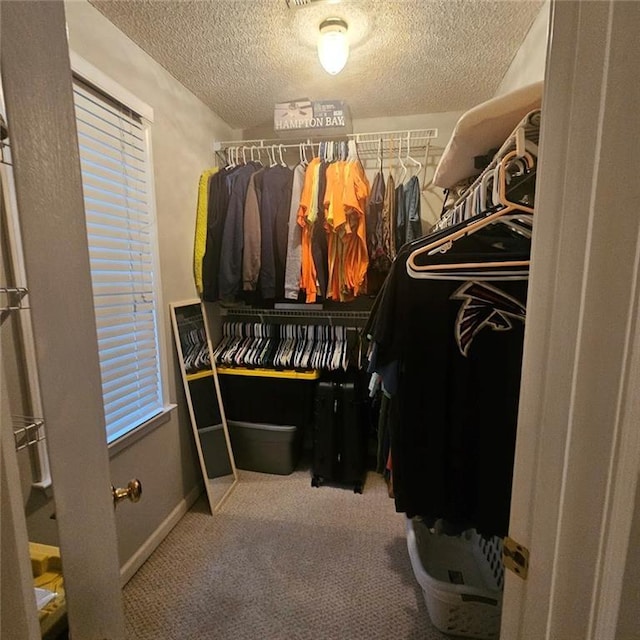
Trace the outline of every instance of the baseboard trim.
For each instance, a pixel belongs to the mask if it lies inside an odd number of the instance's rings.
[[[203,491],[203,485],[197,484],[179,503],[146,541],[120,569],[121,579],[121,585],[124,586],[128,582],[180,520],[187,512]]]

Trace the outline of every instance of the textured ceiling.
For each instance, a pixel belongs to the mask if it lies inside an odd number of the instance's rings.
[[[245,129],[272,121],[274,103],[302,98],[347,100],[353,118],[359,118],[463,110],[491,98],[541,6],[542,1],[510,0],[343,0],[337,3],[316,3],[290,10],[284,0],[90,0],[94,6],[231,126]],[[344,18],[349,25],[350,57],[343,72],[331,77],[322,70],[315,51],[319,22],[333,16]]]

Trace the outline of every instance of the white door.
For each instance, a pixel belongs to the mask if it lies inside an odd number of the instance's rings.
[[[70,627],[74,640],[124,640],[124,624],[117,545],[96,337],[80,171],[63,3],[59,1],[2,2],[1,41],[2,79],[11,134],[12,154],[40,382],[64,574]],[[26,548],[26,530],[19,544]]]
[[[625,500],[634,495],[638,468],[638,438],[630,427],[639,412],[628,389],[640,378],[636,335],[639,217],[637,213],[640,156],[628,141],[638,141],[640,85],[636,80],[638,4],[609,2],[555,2],[552,6],[552,33],[547,69],[543,139],[518,444],[510,535],[532,550],[530,576],[526,583],[510,575],[506,583],[503,639],[613,638],[620,599],[621,565],[627,554],[630,513],[625,513]],[[48,405],[60,407],[54,415],[46,414],[73,638],[124,638],[117,561],[90,292],[78,161],[70,133],[74,128],[63,9],[61,2],[2,3],[3,73],[16,153],[16,175],[30,277],[34,325],[39,343],[42,385],[51,387]],[[45,191],[48,215],[38,217]],[[606,525],[616,517],[619,525],[613,532]],[[33,87],[41,100],[29,100]]]
[[[510,574],[506,582],[502,638],[581,640],[615,638],[625,565],[637,552],[629,544],[640,459],[638,346],[640,342],[638,289],[640,222],[640,158],[636,144],[640,131],[640,84],[637,80],[639,3],[607,1],[599,2],[555,2],[552,13],[536,213],[510,531],[510,535],[531,551],[530,573],[526,582]]]

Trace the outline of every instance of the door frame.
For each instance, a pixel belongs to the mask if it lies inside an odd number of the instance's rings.
[[[640,87],[629,79],[636,77],[637,32],[640,5],[610,0],[599,2],[553,2],[547,63],[530,282],[510,526],[510,536],[532,552],[528,580],[507,574],[503,608],[502,637],[534,640],[615,638],[620,602],[629,542],[640,462],[640,404],[634,391],[640,387],[640,335],[637,321],[640,305],[638,285],[640,222],[638,217],[640,158],[630,142],[638,139],[640,124],[637,117]]]

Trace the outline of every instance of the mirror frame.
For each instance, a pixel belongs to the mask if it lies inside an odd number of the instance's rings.
[[[229,496],[237,484],[239,479],[231,444],[227,422],[223,404],[216,366],[212,356],[213,350],[210,335],[206,310],[200,299],[190,299],[185,301],[170,303],[171,317],[174,336],[174,341],[178,357],[187,404],[195,442],[208,500],[212,515],[217,512]],[[186,371],[177,315],[178,310],[196,305],[201,311],[210,358],[212,378],[228,455],[233,477],[233,481],[220,498],[216,501],[212,484],[218,478],[209,478],[204,457],[189,384],[189,375]],[[226,474],[220,478],[227,478]]]

